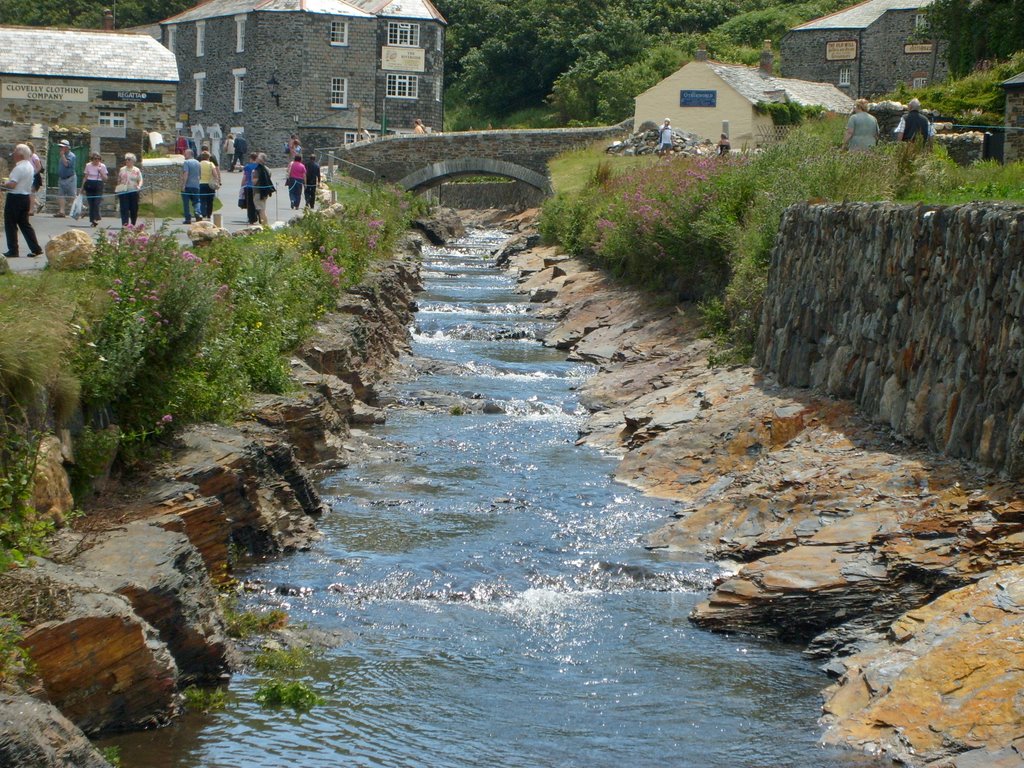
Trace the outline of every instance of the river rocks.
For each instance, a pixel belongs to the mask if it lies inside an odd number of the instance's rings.
[[[640,129],[625,140],[614,142],[606,148],[606,153],[620,155],[641,155],[654,153],[660,142],[660,128],[649,122],[642,125]],[[672,129],[672,136],[673,151],[678,154],[682,154],[694,156],[711,156],[717,154],[717,147],[708,140],[689,132]]]
[[[441,207],[434,207],[429,216],[418,218],[412,222],[412,226],[416,229],[423,232],[431,243],[435,245],[442,245],[463,236],[465,232],[465,227],[458,213],[453,209]]]
[[[285,435],[292,446],[299,460],[308,464],[316,464],[324,460],[336,458],[341,450],[341,439],[347,432],[347,425],[329,399],[319,392],[304,392],[299,394],[286,396],[264,395],[255,396],[246,413],[248,417]],[[351,404],[345,414],[351,416]]]
[[[32,503],[37,512],[58,525],[62,525],[67,514],[74,510],[74,500],[71,493],[68,476],[64,469],[63,449],[60,439],[53,435],[46,435],[41,439],[33,480],[33,494]]]
[[[45,247],[46,258],[49,268],[60,271],[84,269],[91,265],[95,251],[96,245],[92,237],[87,233],[78,229],[71,229],[50,238]]]
[[[0,765],[22,768],[110,768],[109,764],[78,729],[53,706],[21,692],[0,691]]]
[[[1,588],[7,608],[16,612],[26,624],[23,643],[31,658],[47,700],[80,729],[91,734],[115,730],[150,727],[167,723],[178,711],[176,664],[154,628],[137,614],[122,596],[111,594],[79,570],[38,560],[33,567],[5,575]]]
[[[217,226],[211,220],[199,220],[188,226],[187,235],[193,246],[201,246],[214,240],[223,237],[230,237],[230,233],[227,230]]]

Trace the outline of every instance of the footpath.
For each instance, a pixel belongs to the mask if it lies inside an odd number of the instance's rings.
[[[78,229],[89,232],[102,231],[116,231],[121,228],[119,215],[105,216],[96,229],[92,228],[86,216],[76,220],[69,217],[57,218],[51,213],[41,213],[33,216],[31,220],[38,239],[44,250],[50,239],[70,229]],[[249,226],[245,211],[239,208],[237,203],[242,179],[242,172],[231,173],[222,171],[222,186],[217,192],[217,197],[221,202],[221,208],[214,213],[221,215],[221,227],[232,233]],[[267,213],[272,225],[286,222],[302,213],[302,209],[295,211],[290,209],[287,193],[283,183],[286,175],[285,169],[270,169],[277,190],[269,201]],[[148,229],[156,231],[164,227],[175,233],[183,243],[190,242],[187,235],[188,225],[183,224],[183,214],[172,218],[148,218],[139,220]],[[6,260],[12,272],[25,272],[44,268],[47,263],[45,256],[33,258],[27,256],[27,247],[21,238],[19,249],[21,257]]]

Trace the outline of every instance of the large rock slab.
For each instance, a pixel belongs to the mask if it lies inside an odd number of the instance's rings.
[[[415,220],[412,224],[414,228],[423,232],[433,245],[443,245],[448,242],[463,236],[465,232],[465,227],[458,213],[453,209],[441,207],[435,207],[429,215]]]
[[[0,691],[0,765],[21,768],[111,768],[107,762],[80,730],[51,705],[22,692]]]

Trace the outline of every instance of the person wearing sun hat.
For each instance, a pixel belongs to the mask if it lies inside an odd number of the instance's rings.
[[[70,142],[66,139],[59,142],[59,156],[57,164],[58,188],[57,200],[59,209],[54,217],[66,217],[67,200],[74,198],[77,194],[78,186],[76,163],[76,156],[71,150]]]

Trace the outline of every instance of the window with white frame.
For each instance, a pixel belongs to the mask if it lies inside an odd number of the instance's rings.
[[[443,79],[440,77],[435,77],[435,101],[439,102],[442,100],[443,84]]]
[[[343,139],[344,144],[348,144],[355,143],[357,139],[357,135],[356,132],[345,131]]]
[[[348,79],[343,77],[332,77],[331,81],[330,98],[330,106],[333,108],[343,108],[347,107],[348,86]]]
[[[330,25],[330,44],[333,46],[348,46],[348,37],[349,27],[348,22],[340,21],[332,21]]]
[[[920,77],[914,77],[912,80],[911,87],[914,89],[918,89],[926,87],[928,84],[928,78],[922,76]]]
[[[439,53],[443,52],[444,31],[442,27],[438,26],[436,29],[436,49]]]
[[[418,98],[418,76],[413,75],[395,74],[387,74],[386,95],[391,98],[397,98],[414,99]]]
[[[915,14],[914,25],[916,30],[922,30],[928,26],[928,22],[927,15],[923,13]]]
[[[204,95],[206,72],[194,73],[195,92],[194,107],[196,111],[203,111]]]
[[[239,113],[243,111],[243,99],[244,83],[246,72],[245,68],[232,69],[233,80],[233,111]]]
[[[98,113],[98,125],[117,128],[122,128],[126,127],[126,112],[121,110],[100,110]]]
[[[402,47],[419,47],[420,25],[416,23],[402,22],[389,22],[388,27],[388,45]]]
[[[851,76],[852,72],[850,66],[844,66],[839,69],[838,80],[838,85],[843,86],[849,86],[851,83]]]
[[[236,52],[244,52],[245,48],[246,17],[243,13],[234,17],[236,26]]]
[[[205,55],[205,39],[206,25],[205,21],[197,21],[195,29],[196,33],[196,57],[202,57]]]
[[[174,53],[176,40],[176,25],[168,25],[165,29],[165,43],[168,50]]]

